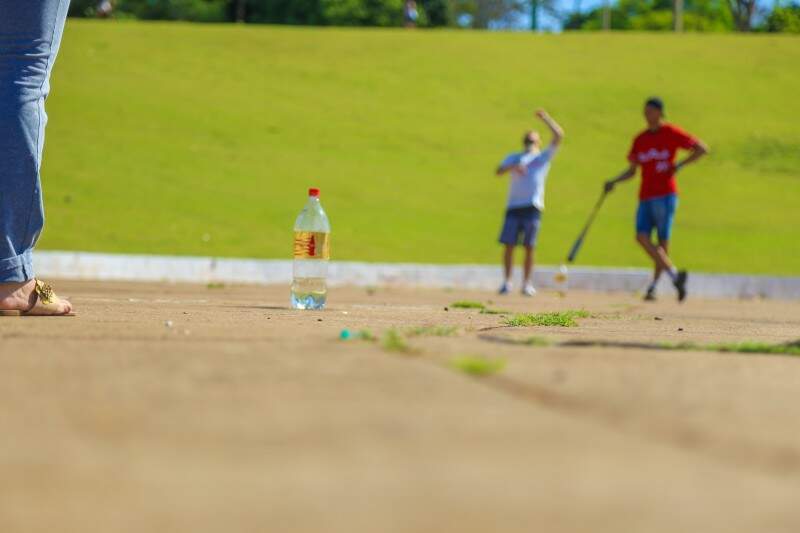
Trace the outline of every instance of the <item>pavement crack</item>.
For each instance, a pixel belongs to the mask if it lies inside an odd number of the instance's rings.
[[[564,394],[543,385],[520,382],[502,374],[473,379],[481,384],[520,400],[564,414],[597,422],[616,431],[636,435],[647,440],[696,453],[700,453],[738,467],[742,466],[784,476],[800,474],[800,452],[787,446],[769,445],[740,439],[733,443],[727,438],[687,424],[676,424],[674,420],[658,419],[632,414],[627,410],[604,403],[596,398],[581,398]]]

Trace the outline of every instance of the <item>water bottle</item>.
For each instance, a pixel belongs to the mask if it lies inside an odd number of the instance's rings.
[[[558,271],[554,276],[554,284],[557,291],[560,296],[565,296],[568,288],[568,271],[566,265],[561,264]]]
[[[311,188],[308,192],[308,201],[296,220],[294,227],[294,246],[293,279],[291,290],[291,306],[296,309],[324,309],[326,302],[327,291],[326,280],[330,255],[330,226],[327,216],[322,207],[319,199],[320,193],[319,189]]]

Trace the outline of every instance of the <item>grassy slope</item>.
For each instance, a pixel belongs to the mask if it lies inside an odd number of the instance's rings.
[[[623,169],[630,138],[641,128],[640,103],[653,92],[666,98],[670,118],[709,142],[714,156],[681,174],[682,194],[673,252],[680,264],[703,270],[800,274],[800,132],[795,121],[800,114],[800,39],[774,36],[603,34],[540,35],[461,32],[421,32],[70,21],[54,76],[44,174],[49,223],[42,242],[43,248],[288,258],[292,224],[308,185],[319,185],[334,228],[334,254],[337,259],[438,262],[495,262],[499,253],[496,242],[507,184],[491,175],[497,160],[517,146],[521,131],[530,126],[533,107],[542,105],[564,124],[568,138],[551,171],[547,211],[539,248],[540,262],[560,262],[599,192],[601,180]],[[627,185],[609,200],[579,259],[582,264],[645,265],[644,256],[632,243],[635,185]]]

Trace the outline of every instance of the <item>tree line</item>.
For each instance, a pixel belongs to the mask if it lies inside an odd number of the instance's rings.
[[[588,10],[581,8],[582,0],[576,0],[566,9],[554,0],[416,0],[419,27],[518,28],[523,19],[532,30],[539,30],[544,13],[566,30],[573,30],[708,31],[755,31],[800,33],[800,3],[796,0],[786,3],[778,0],[769,11],[759,7],[755,0],[616,0]],[[202,22],[232,22],[332,26],[402,26],[405,0],[87,0],[71,0],[70,15],[88,17],[108,15],[118,18],[133,18],[151,20],[178,20]]]

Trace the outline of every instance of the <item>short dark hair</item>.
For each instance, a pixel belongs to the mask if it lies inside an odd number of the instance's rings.
[[[652,107],[657,109],[663,113],[664,111],[664,104],[662,99],[658,97],[651,97],[646,100],[645,105],[647,107]]]
[[[534,130],[529,130],[524,133],[523,138],[522,140],[523,144],[528,144],[529,141],[529,137],[535,133]]]

